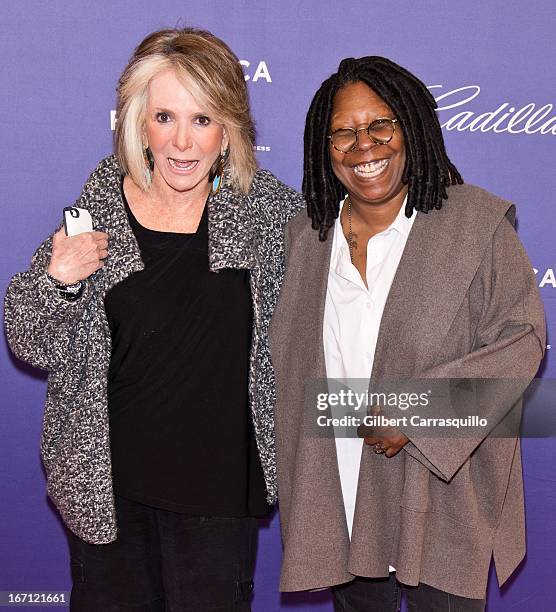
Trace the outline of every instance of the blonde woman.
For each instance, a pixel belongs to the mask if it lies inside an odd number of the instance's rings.
[[[29,270],[14,277],[6,293],[6,329],[11,348],[19,358],[50,372],[41,449],[48,480],[48,491],[68,528],[73,584],[71,610],[250,610],[258,518],[266,513],[276,497],[273,427],[274,377],[268,354],[267,330],[283,274],[282,226],[302,207],[302,198],[267,171],[259,170],[253,153],[254,134],[244,77],[237,58],[223,42],[206,31],[184,29],[153,32],[137,47],[119,82],[115,155],[103,160],[88,180],[76,205],[91,212],[95,231],[68,237],[62,227],[37,250]]]

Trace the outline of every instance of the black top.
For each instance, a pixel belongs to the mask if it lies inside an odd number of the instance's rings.
[[[260,516],[267,512],[264,481],[252,430],[248,397],[249,356],[251,339],[252,313],[249,270],[227,269],[215,273],[208,269],[208,223],[206,206],[196,233],[189,234],[154,231],[141,226],[130,210],[122,189],[122,194],[132,229],[137,239],[145,269],[132,275],[111,289],[106,296],[105,305],[112,337],[112,350],[108,386],[108,396],[114,489],[116,494],[156,507],[189,514],[223,516]]]

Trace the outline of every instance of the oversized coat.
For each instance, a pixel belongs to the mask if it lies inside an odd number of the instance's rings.
[[[385,577],[393,565],[399,581],[409,586],[421,583],[467,598],[484,598],[490,562],[493,555],[499,583],[503,584],[525,556],[524,505],[520,446],[518,438],[495,436],[485,427],[483,438],[413,438],[393,459],[373,452],[373,447],[363,445],[351,543],[347,531],[334,439],[304,434],[304,412],[315,409],[304,401],[306,383],[326,376],[323,342],[323,321],[333,228],[326,242],[321,242],[303,210],[286,227],[286,276],[270,328],[270,347],[276,375],[277,395],[275,420],[278,488],[284,556],[281,577],[281,591],[316,589],[350,581],[354,576]],[[544,314],[532,268],[513,227],[515,207],[477,187],[464,185],[451,187],[443,209],[417,214],[386,302],[380,326],[371,378],[391,376],[441,378],[502,378],[522,381],[507,391],[504,387],[483,415],[495,423],[519,403],[522,392],[537,370],[545,349]]]

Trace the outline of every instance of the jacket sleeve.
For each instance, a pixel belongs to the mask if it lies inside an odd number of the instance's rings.
[[[71,343],[72,329],[81,316],[92,294],[92,286],[89,280],[84,281],[84,289],[80,297],[72,302],[63,299],[45,274],[50,260],[52,240],[51,235],[35,253],[29,270],[15,275],[8,286],[4,304],[5,329],[9,346],[17,357],[35,367],[49,371],[55,370],[64,360]]]
[[[52,250],[52,234],[37,250],[33,256],[29,270],[15,275],[8,286],[4,304],[4,315],[6,335],[10,348],[17,357],[35,367],[49,371],[54,370],[65,361],[72,339],[72,334],[75,324],[81,317],[93,293],[93,286],[89,278],[84,281],[84,288],[80,297],[72,302],[63,299],[47,277],[46,271],[49,264]],[[94,198],[94,187],[97,181],[95,177],[102,171],[102,161],[86,182],[75,206],[89,208]]]
[[[531,264],[510,222],[504,217],[493,235],[492,241],[469,289],[473,299],[482,299],[482,308],[476,330],[473,350],[461,358],[441,363],[422,373],[422,379],[472,379],[473,398],[478,401],[472,402],[469,413],[476,409],[482,412],[478,415],[487,419],[487,427],[475,429],[469,436],[452,437],[430,436],[413,436],[406,431],[410,441],[403,449],[443,480],[449,481],[466,461],[477,447],[509,414],[520,398],[537,371],[544,354],[546,339],[544,312]],[[451,408],[458,412],[458,397],[454,397]],[[464,400],[466,396],[464,391],[459,399]],[[464,401],[459,401],[461,407]]]

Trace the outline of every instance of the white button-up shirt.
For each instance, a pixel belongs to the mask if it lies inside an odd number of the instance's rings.
[[[373,236],[367,243],[366,287],[356,267],[351,263],[348,243],[344,235],[339,216],[335,223],[324,316],[323,336],[327,377],[331,379],[363,379],[365,383],[360,385],[353,391],[368,389],[380,324],[386,300],[410,232],[416,217],[415,211],[409,220],[405,215],[405,199],[393,223],[385,230]],[[351,538],[363,440],[359,438],[335,437],[340,477],[349,534]]]

